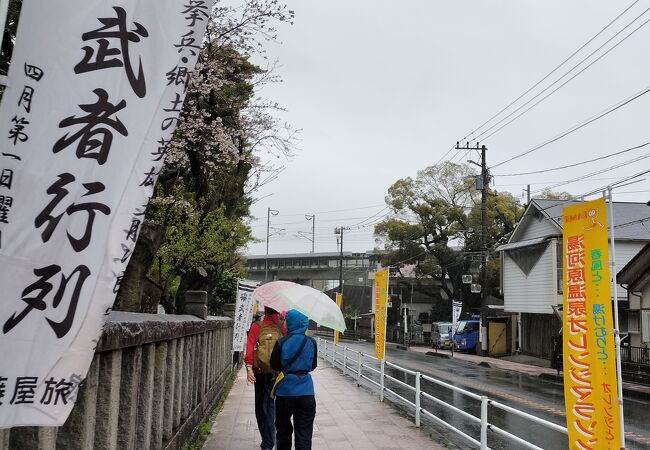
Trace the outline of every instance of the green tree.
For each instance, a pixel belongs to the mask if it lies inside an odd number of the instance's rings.
[[[424,277],[430,277],[436,280],[449,299],[458,299],[463,289],[462,275],[473,271],[478,273],[481,246],[480,193],[474,187],[474,171],[469,165],[447,162],[437,166],[433,166],[419,172],[415,179],[407,178],[398,180],[389,188],[386,201],[392,210],[392,216],[375,226],[375,234],[383,240],[385,253],[382,257],[382,262],[399,270],[406,264],[416,264],[416,275]],[[499,193],[488,190],[488,214],[487,243],[489,250],[506,239],[512,231],[523,210],[517,199],[507,193]],[[491,260],[488,267],[491,280],[488,284],[493,288],[497,286],[498,268],[494,266],[496,260]],[[467,305],[477,306],[477,297]]]
[[[552,200],[573,200],[575,197],[570,193],[565,191],[559,192],[555,192],[548,188],[545,188],[541,193],[535,196],[535,198],[547,199]]]

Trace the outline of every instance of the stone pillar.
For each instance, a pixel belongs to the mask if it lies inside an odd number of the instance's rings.
[[[207,306],[207,291],[187,291],[185,294],[185,305],[184,310],[186,314],[190,314],[198,317],[204,320],[207,319],[207,315],[208,311]]]
[[[201,345],[201,334],[195,334],[192,338],[192,362],[190,384],[190,413],[196,405],[197,389],[198,385],[199,373],[199,348]]]
[[[209,383],[209,387],[211,388],[215,381],[216,376],[218,369],[217,364],[216,353],[215,351],[218,344],[218,330],[214,330],[211,334],[211,344],[209,350],[209,358],[211,362],[211,375]]]
[[[176,379],[177,369],[177,348],[178,340],[174,339],[168,343],[167,351],[166,370],[165,378],[164,399],[163,430],[163,438],[168,441],[172,436],[174,426],[175,408]]]
[[[182,392],[180,398],[182,406],[181,411],[181,421],[187,418],[190,410],[190,402],[191,366],[192,362],[191,357],[191,349],[192,343],[191,336],[184,338],[184,354],[183,363],[182,388]]]
[[[0,429],[0,450],[8,450],[9,448],[10,434],[11,430],[9,429]]]
[[[170,412],[165,409],[165,395],[167,368],[168,342],[161,342],[156,346],[155,353],[155,365],[153,383],[153,396],[151,409],[152,413],[151,424],[151,433],[150,448],[157,449],[162,448],[164,421],[165,414]]]
[[[102,355],[99,361],[99,376],[97,398],[97,408],[94,445],[94,450],[117,450],[118,420],[120,413],[120,394],[121,376],[122,354],[122,350],[116,350]]]
[[[136,434],[135,449],[150,449],[152,426],[152,408],[154,392],[154,380],[156,365],[155,357],[156,353],[155,344],[151,343],[142,347],[142,352],[141,373],[139,385],[137,412]]]
[[[38,427],[16,427],[11,429],[11,432],[9,436],[9,449],[21,449],[38,448],[39,441],[38,434]]]
[[[205,347],[204,357],[206,362],[206,366],[204,384],[204,392],[208,391],[211,385],[211,372],[212,368],[211,353],[211,349],[213,342],[213,331],[208,331],[206,334],[207,341]]]
[[[58,427],[38,427],[38,433],[39,443],[38,450],[57,450],[57,441]]]
[[[136,424],[138,413],[138,399],[140,378],[142,363],[142,347],[134,347],[123,350],[122,361],[122,383],[120,391],[119,407],[118,436],[118,448],[121,450],[135,450]]]
[[[177,340],[176,349],[177,356],[176,357],[176,361],[174,391],[174,403],[173,424],[172,429],[177,429],[180,425],[183,407],[182,406],[183,402],[182,397],[184,391],[183,386],[185,383],[186,378],[184,377],[185,373],[185,365],[186,361],[184,357],[185,353],[185,341],[184,337]]]
[[[85,450],[93,447],[95,435],[96,414],[96,410],[98,395],[98,386],[100,363],[100,355],[96,353],[86,378],[79,389],[75,405],[67,421],[58,433],[57,442],[58,448],[68,450]]]
[[[197,388],[196,386],[197,398],[194,404],[197,404],[201,402],[204,393],[205,383],[206,357],[205,351],[207,344],[207,333],[202,333],[204,334],[196,335],[199,343],[197,354]]]

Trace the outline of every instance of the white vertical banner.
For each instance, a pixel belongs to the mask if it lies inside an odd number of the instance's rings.
[[[462,309],[462,302],[458,301],[452,301],[452,326],[451,335],[453,336],[455,333],[457,326],[458,321],[460,317]]]
[[[110,311],[132,251],[184,99],[189,78],[196,62],[212,7],[212,0],[24,0],[6,90],[0,106],[0,387],[0,428],[29,425],[61,426],[73,407],[79,383],[85,378],[104,323]]]
[[[248,330],[252,320],[253,308],[254,301],[252,294],[255,288],[259,286],[259,282],[248,280],[243,280],[238,282],[236,303],[235,309],[234,320],[232,351],[244,351]]]

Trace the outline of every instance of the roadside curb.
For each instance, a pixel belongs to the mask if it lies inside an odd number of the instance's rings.
[[[634,390],[629,388],[623,387],[623,395],[631,399],[646,400],[650,400],[650,393],[648,392]],[[555,374],[547,374],[543,373],[538,375],[539,378],[562,385],[563,383],[563,376]]]
[[[425,353],[426,355],[433,356],[445,359],[450,359],[450,356],[445,354],[430,351]]]

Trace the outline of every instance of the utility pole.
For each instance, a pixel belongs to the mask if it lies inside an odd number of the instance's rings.
[[[487,259],[488,254],[487,247],[487,190],[490,182],[489,175],[486,163],[486,152],[487,148],[484,144],[481,148],[481,177],[482,181],[481,202],[481,241],[482,259],[481,284],[482,282],[481,297],[481,333],[482,337],[481,344],[482,355],[487,355],[488,344],[487,341],[487,321],[485,316],[487,299]]]
[[[271,215],[276,216],[280,212],[267,207],[267,220],[266,245],[265,268],[265,281],[268,281],[268,262],[269,248],[270,226],[270,219]]]
[[[489,171],[487,167],[486,158],[487,146],[480,146],[477,141],[475,150],[480,150],[481,154],[481,160],[480,164],[470,160],[469,162],[481,167],[481,175],[477,177],[476,188],[481,190],[481,292],[481,328],[480,332],[481,342],[481,351],[485,356],[488,348],[487,337],[487,321],[485,316],[487,299],[487,259],[488,254],[487,243],[487,190],[489,185],[490,179]],[[472,150],[467,141],[465,149]],[[456,149],[462,149],[458,141]]]
[[[339,293],[343,294],[343,240],[344,230],[349,229],[346,227],[341,227],[336,227],[334,231],[337,236],[340,236],[340,249],[339,270]]]
[[[312,247],[311,254],[315,253],[315,214],[311,214],[313,215],[305,215],[306,220],[311,221],[312,221],[312,240],[311,238],[312,243]]]

